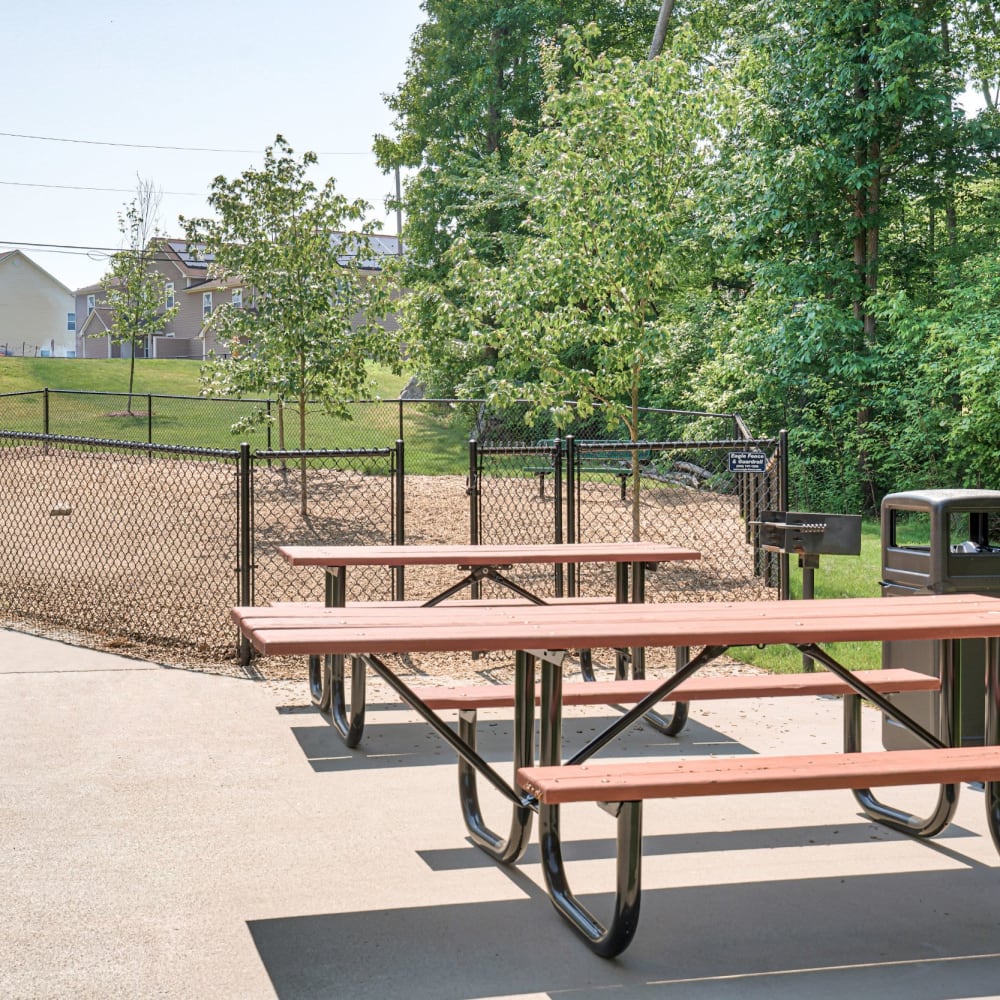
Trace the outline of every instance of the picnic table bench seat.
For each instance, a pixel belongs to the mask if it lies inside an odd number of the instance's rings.
[[[1000,746],[967,746],[954,748],[882,751],[812,755],[675,758],[621,763],[594,761],[579,765],[535,766],[518,769],[519,786],[538,801],[552,805],[579,802],[613,803],[661,798],[878,787],[1000,780]]]
[[[594,952],[606,958],[620,954],[633,939],[639,918],[641,883],[642,804],[645,799],[843,789],[866,791],[873,787],[931,784],[954,788],[957,782],[985,782],[992,838],[1000,851],[1000,746],[983,746],[836,754],[682,759],[615,763],[593,762],[575,765],[525,767],[518,770],[517,783],[539,803],[539,834],[543,869],[553,905]],[[559,809],[561,804],[594,802],[617,818],[616,890],[611,920],[605,926],[571,891],[561,851]]]
[[[852,687],[836,675],[825,672],[789,675],[747,675],[688,678],[670,693],[670,700],[685,704],[690,701],[819,695],[844,696],[845,741],[860,740],[860,699]],[[518,804],[512,808],[510,832],[504,837],[488,827],[479,804],[476,770],[463,756],[457,758],[460,808],[472,841],[505,864],[515,860],[531,833],[532,812]],[[472,749],[477,747],[478,710],[516,707],[517,691],[514,684],[479,684],[456,687],[422,686],[409,689],[431,711],[458,710],[458,735]],[[662,677],[637,680],[563,682],[561,689],[561,706],[591,706],[634,705],[654,694],[663,683]],[[884,694],[908,691],[935,691],[941,687],[937,677],[901,668],[865,671],[868,686]],[[534,759],[533,734],[515,729],[512,734],[515,785],[519,783],[521,769]],[[541,701],[540,687],[534,687],[534,703]]]
[[[695,676],[685,681],[671,693],[670,700],[696,701],[789,696],[850,695],[854,693],[852,688],[839,678],[829,673],[800,673],[703,677]],[[411,688],[433,710],[455,709],[469,711],[486,708],[512,708],[515,703],[515,687],[511,684],[477,684],[452,687],[422,686]],[[578,706],[625,704],[635,703],[662,684],[662,679],[648,678],[641,680],[623,680],[563,683],[562,704]],[[902,668],[864,671],[864,679],[871,687],[884,693],[939,690],[940,682],[937,677]],[[540,696],[536,690],[536,704]]]

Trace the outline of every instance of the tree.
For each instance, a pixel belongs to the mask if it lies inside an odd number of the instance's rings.
[[[539,132],[514,135],[512,163],[529,213],[518,243],[499,266],[480,254],[471,240],[456,241],[453,257],[456,276],[470,292],[463,325],[472,330],[471,343],[489,362],[473,372],[465,388],[471,392],[484,386],[494,404],[529,399],[535,415],[548,411],[563,426],[575,416],[588,417],[599,403],[611,427],[623,428],[632,442],[639,441],[639,399],[652,368],[671,354],[673,333],[686,323],[690,306],[707,282],[707,247],[698,223],[697,198],[714,149],[712,73],[692,60],[681,39],[653,61],[591,55],[583,37],[569,31],[561,48],[549,47],[545,60],[548,87]],[[633,452],[632,531],[637,540],[640,532],[638,452]],[[562,83],[561,66],[569,58],[576,72],[572,83]]]
[[[720,164],[719,218],[729,224],[722,238],[748,292],[733,310],[731,327],[721,330],[706,387],[717,386],[719,373],[730,388],[746,395],[758,413],[769,410],[762,432],[775,429],[769,418],[790,408],[797,425],[821,430],[841,465],[845,450],[856,457],[858,502],[874,510],[885,488],[870,454],[881,389],[881,356],[892,334],[880,321],[880,298],[899,287],[929,287],[938,259],[929,236],[936,208],[953,218],[954,186],[969,168],[970,140],[954,98],[961,87],[942,26],[950,6],[942,0],[786,0],[767,7],[749,6],[728,37],[724,56],[731,64],[730,86],[736,97]],[[746,380],[747,369],[764,395],[756,395]],[[706,394],[705,407],[720,403]]]
[[[363,395],[369,383],[366,364],[375,359],[398,369],[401,356],[396,338],[380,324],[390,309],[387,286],[380,276],[365,272],[364,265],[376,256],[369,239],[374,224],[364,222],[368,204],[338,194],[334,178],[317,187],[306,175],[318,159],[310,151],[298,158],[280,134],[266,151],[262,169],[249,168],[234,180],[216,176],[208,201],[218,216],[184,220],[188,240],[210,263],[210,278],[237,278],[244,286],[242,306],[222,305],[209,319],[230,347],[230,357],[207,365],[203,378],[206,394],[266,393],[296,406],[299,448],[307,445],[307,412],[311,401],[318,401],[329,413],[347,418],[346,401]],[[300,464],[300,514],[307,515],[306,465]]]
[[[152,181],[139,177],[135,196],[118,218],[123,247],[111,258],[109,272],[100,280],[107,304],[111,311],[112,325],[108,332],[113,342],[129,348],[128,414],[132,413],[136,352],[176,314],[177,306],[166,308],[166,278],[152,267],[158,248],[158,216],[161,194]]]
[[[480,257],[502,263],[526,212],[518,187],[507,183],[513,130],[530,133],[537,128],[545,88],[539,56],[541,43],[552,39],[563,25],[596,24],[601,32],[588,35],[588,44],[606,51],[638,54],[646,51],[661,4],[652,0],[532,0],[498,5],[494,0],[472,0],[459,4],[445,0],[424,0],[427,19],[414,34],[405,80],[386,101],[395,115],[395,136],[377,136],[375,147],[382,169],[414,168],[404,190],[406,252],[399,281],[409,291],[403,305],[403,322],[409,341],[423,344],[420,377],[437,391],[449,395],[466,370],[480,360],[468,351],[468,331],[460,324],[467,290],[451,272],[450,246],[458,239],[475,244]]]

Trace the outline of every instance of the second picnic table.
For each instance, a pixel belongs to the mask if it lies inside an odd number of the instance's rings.
[[[539,606],[564,600],[535,594],[508,577],[506,572],[515,565],[609,563],[615,564],[615,603],[645,601],[645,574],[662,563],[700,560],[699,550],[654,541],[534,544],[299,545],[280,546],[278,552],[291,565],[320,567],[326,572],[325,603],[326,607],[347,607],[347,571],[352,567],[453,566],[465,575],[427,600],[406,603],[422,606],[437,606],[486,579],[511,592],[520,600]],[[309,681],[312,700],[349,746],[356,746],[363,734],[365,698],[365,669],[359,662],[352,671],[350,709],[346,698],[343,656],[309,657]],[[622,677],[626,661],[631,662],[633,679],[644,677],[643,650],[635,646],[627,657],[618,655],[615,675]],[[687,707],[678,704],[673,721],[663,720],[651,712],[650,722],[664,731],[683,724]],[[588,657],[584,659],[584,675],[592,679]],[[377,602],[360,602],[357,606],[377,606]],[[390,602],[397,607],[404,602]]]

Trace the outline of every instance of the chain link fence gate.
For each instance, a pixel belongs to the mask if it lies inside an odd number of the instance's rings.
[[[630,541],[633,537],[633,456],[638,457],[639,481],[638,538],[698,549],[702,560],[664,567],[646,581],[648,600],[746,600],[778,598],[782,587],[781,557],[761,549],[757,522],[763,509],[783,509],[782,498],[786,493],[786,454],[781,448],[781,438],[674,442],[577,441],[572,435],[549,444],[484,446],[470,442],[470,541],[478,543]],[[597,565],[559,567],[554,571],[515,567],[518,582],[544,594],[594,596],[613,592],[613,569]],[[759,457],[757,472],[731,470],[730,455],[749,452]]]
[[[780,557],[761,548],[758,522],[761,510],[780,509],[785,457],[777,439],[743,439],[697,442],[578,442],[568,437],[566,449],[569,541],[625,541],[633,538],[634,459],[639,471],[638,538],[694,548],[702,553],[698,562],[672,564],[647,578],[647,601],[756,600],[780,597]],[[570,593],[593,594],[609,592],[611,570],[604,566],[581,566],[572,583]],[[731,469],[730,455],[758,454],[758,473]]]
[[[579,440],[572,436],[531,445],[470,446],[471,540],[475,542],[630,541],[637,512],[638,538],[700,550],[700,561],[665,564],[646,576],[646,601],[676,601],[777,599],[787,595],[787,557],[764,551],[760,543],[759,514],[766,509],[784,509],[787,492],[787,449],[784,435],[775,439],[734,438],[729,440],[638,442]],[[520,583],[543,595],[598,596],[614,593],[613,567],[595,564],[544,570],[514,567]],[[651,667],[671,666],[672,654],[652,651]],[[639,475],[638,510],[633,509],[636,469]],[[595,654],[607,665],[614,658],[610,650]],[[749,464],[741,458],[749,454],[753,471],[740,471]]]

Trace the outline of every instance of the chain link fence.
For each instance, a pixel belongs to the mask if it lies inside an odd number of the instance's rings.
[[[602,415],[574,424],[575,453],[567,462],[568,440],[543,422],[528,425],[524,408],[489,414],[480,404],[450,400],[391,400],[351,404],[347,420],[310,409],[308,450],[288,451],[278,404],[264,401],[48,391],[0,395],[0,614],[7,623],[88,635],[100,645],[172,662],[233,663],[237,639],[227,611],[233,604],[324,599],[323,573],[287,565],[276,550],[284,544],[531,543],[631,539],[631,460],[630,444],[611,441]],[[753,523],[762,509],[781,509],[777,474],[781,454],[774,441],[753,441],[736,416],[663,410],[643,411],[643,426],[667,435],[640,444],[639,537],[702,550],[701,563],[666,565],[647,579],[650,600],[773,597],[777,563],[757,546]],[[350,599],[428,598],[455,580],[440,567],[418,567],[402,573],[374,569],[350,573]],[[599,568],[513,568],[510,576],[535,593],[556,595],[614,592]],[[733,449],[758,449],[767,468],[760,473],[730,472],[725,459]],[[273,419],[252,428],[238,447],[231,428],[260,408]],[[186,438],[227,447],[194,446]]]
[[[627,541],[634,538],[699,549],[701,561],[664,567],[646,583],[649,600],[750,600],[777,597],[781,584],[781,558],[761,549],[757,524],[763,510],[781,510],[786,461],[778,439],[735,438],[730,440],[637,442],[567,438],[527,444],[481,445],[477,442],[470,459],[470,482],[475,483],[471,519],[473,540],[481,543]],[[535,567],[517,567],[510,572],[519,583],[541,593],[592,595],[613,592],[610,566],[558,567],[555,572]],[[731,456],[753,454],[755,472],[732,470]]]

